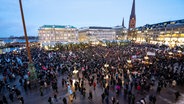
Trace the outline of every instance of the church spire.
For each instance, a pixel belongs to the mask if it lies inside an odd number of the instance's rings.
[[[132,8],[129,22],[129,30],[131,28],[135,28],[136,22],[135,8],[135,0],[133,0]]]
[[[124,22],[124,18],[123,16],[122,27],[125,27]]]
[[[135,14],[135,0],[133,0],[133,3],[131,12],[131,16],[129,17],[134,18],[136,17]]]

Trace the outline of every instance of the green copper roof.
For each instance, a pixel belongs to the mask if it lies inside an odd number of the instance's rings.
[[[45,25],[41,26],[41,28],[76,28],[76,27],[68,25]]]

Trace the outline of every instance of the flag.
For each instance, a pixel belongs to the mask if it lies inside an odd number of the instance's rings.
[[[147,55],[150,56],[155,56],[155,52],[149,52],[148,50]]]

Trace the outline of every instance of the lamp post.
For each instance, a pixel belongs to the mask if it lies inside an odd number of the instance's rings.
[[[23,10],[22,5],[22,0],[19,0],[21,14],[23,26],[24,32],[26,43],[26,47],[28,55],[29,63],[28,64],[28,68],[30,75],[29,79],[30,78],[32,80],[36,79],[36,75],[34,65],[33,65],[30,51],[30,48],[27,35],[26,24],[25,23]]]

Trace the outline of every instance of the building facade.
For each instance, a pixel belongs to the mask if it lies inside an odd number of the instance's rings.
[[[135,37],[132,39],[138,42],[147,42],[157,44],[155,43],[165,44],[170,46],[174,46],[176,45],[181,46],[179,45],[184,45],[184,19],[181,20],[169,21],[153,24],[149,24],[135,28],[134,30],[136,33],[136,37]]]
[[[5,42],[2,40],[0,40],[0,47],[1,47],[5,46]]]
[[[112,28],[115,30],[116,36],[116,40],[127,40],[128,31],[126,27],[124,25],[124,19],[123,17],[122,25],[120,26],[116,26]]]
[[[116,38],[116,34],[115,30],[111,27],[98,27],[92,26],[90,27],[80,28],[78,34],[79,32],[78,36],[79,42],[91,42],[89,41],[94,42],[106,40],[110,40],[108,41],[113,40],[117,39]]]
[[[70,42],[77,42],[78,38],[77,34],[78,35],[77,27],[76,29],[74,26],[66,25],[67,26],[61,25],[44,25],[42,26],[38,29],[38,33],[39,41],[40,42],[42,46],[50,45],[54,45],[55,43]]]

